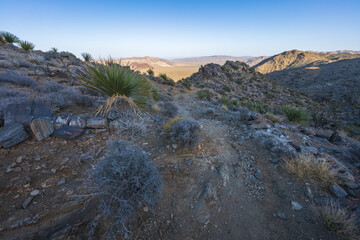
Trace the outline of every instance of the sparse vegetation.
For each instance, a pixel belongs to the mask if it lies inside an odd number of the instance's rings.
[[[132,138],[135,137],[143,136],[147,129],[147,122],[142,118],[138,118],[132,114],[122,114],[120,117],[110,123],[110,128],[112,131],[116,131],[121,133],[127,136]]]
[[[102,211],[99,217],[104,219],[106,223],[101,226],[106,227],[105,236],[110,239],[115,239],[118,237],[124,237],[125,234],[131,235],[131,228],[127,227],[134,216],[137,209],[141,207],[154,207],[156,198],[160,195],[162,187],[162,181],[158,170],[151,159],[149,159],[148,155],[138,147],[126,141],[121,140],[109,141],[106,156],[94,166],[94,171],[92,179],[97,190],[97,194],[101,198],[100,207]]]
[[[147,71],[148,75],[154,75],[154,72],[150,67]]]
[[[169,133],[172,142],[187,147],[196,147],[199,145],[200,141],[200,126],[199,122],[192,120],[181,120],[173,124]]]
[[[21,48],[26,51],[29,51],[34,49],[35,47],[36,46],[32,43],[27,41],[19,41],[18,43]]]
[[[172,118],[176,116],[178,112],[178,108],[174,103],[170,102],[164,102],[160,104],[161,110],[160,108],[160,113],[161,113],[166,116]]]
[[[81,53],[81,55],[83,58],[85,62],[89,62],[93,60],[93,59],[90,53],[89,53],[83,52],[85,53]]]
[[[270,113],[266,113],[265,116],[267,118],[273,122],[276,123],[280,123],[282,122],[280,118],[275,116],[275,115]]]
[[[157,88],[154,86],[153,86],[151,91],[152,93],[152,98],[156,101],[158,101],[160,98],[160,94],[158,88]]]
[[[91,64],[87,65],[87,70],[78,76],[84,86],[108,96],[106,102],[97,110],[97,114],[104,116],[106,116],[112,108],[117,102],[119,98],[125,99],[133,109],[135,112],[137,109],[144,110],[148,108],[148,101],[151,94],[152,85],[145,78],[138,74],[133,72],[129,69],[114,63],[111,60],[103,62],[102,64]]]
[[[0,35],[0,45],[5,45],[6,43],[6,42],[1,32]]]
[[[357,227],[356,222],[357,217],[355,213],[350,213],[346,208],[342,208],[338,203],[332,201],[327,204],[318,208],[318,211],[327,228],[331,231],[335,232],[337,235],[347,238],[345,239],[350,239],[356,236]]]
[[[212,100],[211,99],[211,94],[209,90],[207,89],[202,89],[204,90],[200,90],[197,92],[197,96],[200,100],[204,100],[204,99],[208,101]]]
[[[34,79],[25,75],[12,71],[8,70],[1,73],[0,74],[0,83],[10,83],[21,86],[30,87],[37,87],[38,85],[37,81]]]
[[[158,75],[160,76],[158,77],[161,77],[163,80],[165,85],[166,84],[171,86],[175,86],[175,81],[166,75],[167,74],[162,73]]]
[[[301,124],[305,124],[309,122],[310,120],[310,115],[303,109],[290,106],[284,106],[283,109],[284,112],[289,121]]]
[[[17,43],[19,40],[19,38],[15,35],[11,33],[7,32],[3,32],[2,35],[3,39],[8,43],[12,43],[10,44]]]
[[[52,47],[51,50],[52,52],[57,53],[58,51],[59,50],[55,47]]]
[[[182,120],[186,120],[182,117],[176,117],[169,119],[163,126],[163,130],[166,135],[169,136],[169,134],[171,130],[173,125]]]
[[[325,187],[338,183],[338,179],[335,178],[335,173],[332,169],[330,163],[323,161],[317,160],[313,155],[307,154],[309,155],[301,155],[291,159],[285,160],[285,169],[290,173],[294,175],[298,178],[304,181],[309,181],[320,186]]]

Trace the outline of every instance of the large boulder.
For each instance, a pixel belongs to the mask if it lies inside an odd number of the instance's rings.
[[[29,137],[28,133],[25,131],[24,126],[20,123],[10,123],[0,129],[0,145],[6,148],[12,147],[13,146],[25,140]]]

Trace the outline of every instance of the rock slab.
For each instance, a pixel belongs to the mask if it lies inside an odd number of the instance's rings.
[[[94,129],[101,128],[107,128],[108,126],[108,122],[106,118],[98,117],[92,117],[94,118],[89,118],[87,121],[87,125],[85,125],[89,128],[96,128]]]
[[[54,128],[52,122],[48,119],[36,119],[31,122],[30,127],[35,136],[38,141],[40,141],[47,138],[54,132]]]
[[[13,146],[25,140],[29,137],[28,133],[25,131],[24,126],[20,123],[10,123],[4,127],[0,128],[0,145],[6,148],[12,147]]]
[[[341,199],[347,197],[348,195],[348,194],[343,188],[338,185],[333,185],[330,187],[330,191],[337,197]]]
[[[59,128],[60,129],[55,130],[54,135],[55,136],[60,137],[66,139],[72,139],[76,138],[82,134],[83,130],[83,129],[79,127],[76,127],[64,125]]]

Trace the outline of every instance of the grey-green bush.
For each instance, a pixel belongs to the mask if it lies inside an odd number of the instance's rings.
[[[153,162],[143,150],[127,141],[121,140],[109,141],[106,155],[94,167],[94,172],[92,176],[95,186],[100,195],[101,201],[100,207],[102,211],[101,215],[107,221],[104,227],[106,228],[106,237],[113,239],[117,239],[117,237],[122,237],[126,234],[131,234],[130,228],[127,228],[133,218],[136,211],[139,207],[153,207],[158,196],[160,195],[162,187],[162,181],[158,170]]]
[[[194,120],[180,120],[180,121],[174,124],[171,129],[169,133],[172,142],[186,147],[196,147],[199,145],[201,137],[200,136],[200,123]]]

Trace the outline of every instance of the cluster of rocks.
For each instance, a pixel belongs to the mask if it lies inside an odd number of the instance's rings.
[[[107,131],[108,125],[108,119],[99,117],[85,118],[77,115],[67,114],[61,114],[57,116],[52,116],[50,104],[41,102],[28,101],[20,104],[9,104],[6,109],[4,115],[4,126],[0,126],[0,146],[7,148],[17,145],[28,138],[32,135],[39,141],[47,138],[52,135],[67,139],[73,139],[81,135],[86,128],[95,129],[99,132]]]

